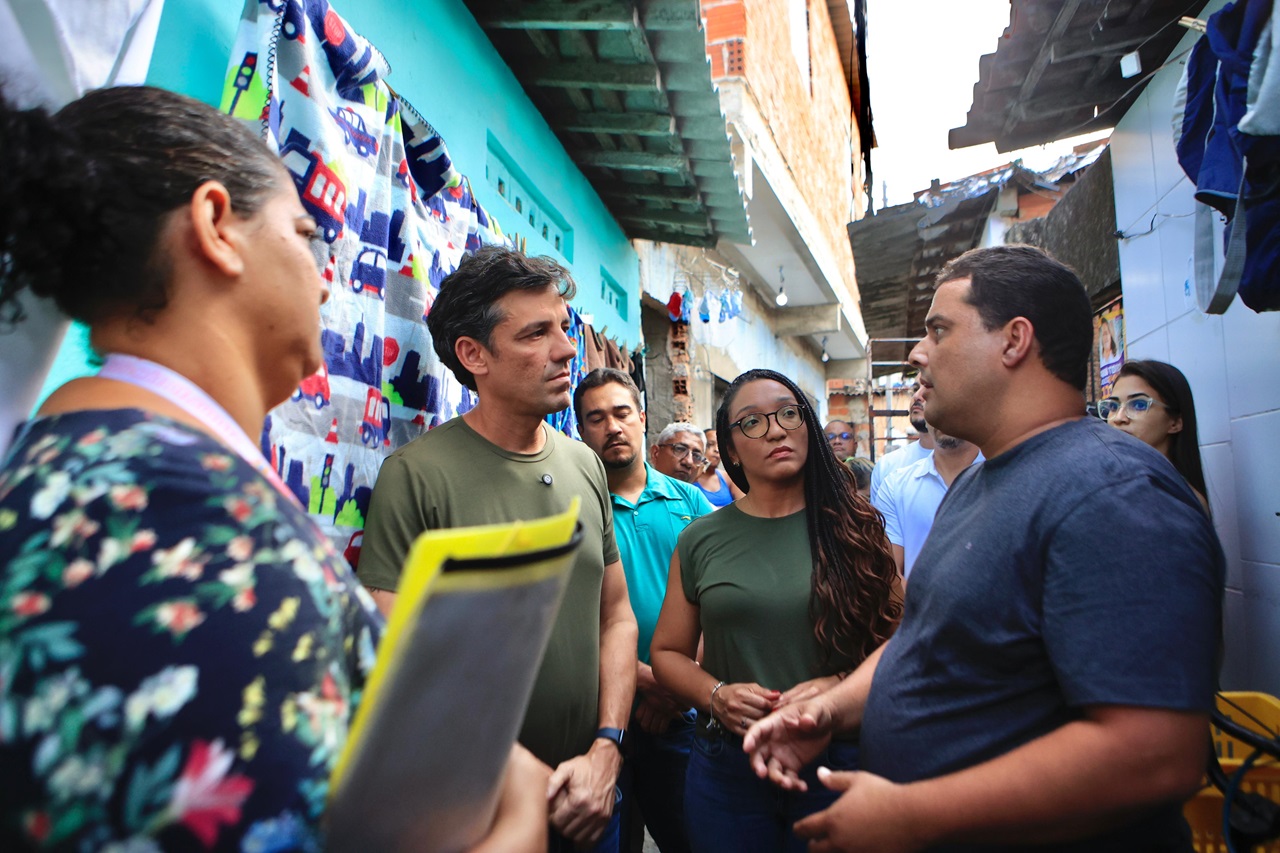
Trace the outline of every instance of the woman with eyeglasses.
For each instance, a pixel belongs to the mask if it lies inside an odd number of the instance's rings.
[[[369,676],[384,623],[355,576],[262,454],[258,440],[266,414],[322,365],[320,310],[328,295],[312,246],[317,231],[280,159],[239,121],[191,98],[147,86],[94,90],[54,114],[0,105],[0,156],[8,171],[0,186],[0,321],[19,323],[28,290],[84,323],[105,363],[97,375],[75,379],[55,391],[19,430],[0,474],[0,850],[321,850],[328,785]],[[546,772],[527,751],[511,760],[487,850],[546,850]]]
[[[1195,492],[1206,511],[1210,511],[1199,449],[1194,402],[1189,383],[1183,373],[1173,365],[1153,360],[1127,361],[1119,371],[1111,395],[1097,403],[1099,416],[1113,426],[1139,439],[1162,453],[1176,468]]]
[[[691,846],[696,853],[805,850],[805,843],[791,832],[794,822],[830,805],[838,796],[816,781],[816,766],[857,769],[857,741],[837,741],[805,771],[808,792],[785,792],[755,775],[742,748],[742,735],[754,723],[777,708],[832,687],[893,633],[902,611],[901,585],[879,515],[857,492],[852,474],[835,458],[809,400],[789,378],[770,370],[751,370],[737,378],[727,392],[716,419],[724,468],[745,495],[726,508],[691,523],[681,535],[672,559],[667,592],[651,648],[654,673],[660,685],[699,710],[700,723],[687,770],[685,809]],[[696,661],[700,636],[705,644],[701,666]]]

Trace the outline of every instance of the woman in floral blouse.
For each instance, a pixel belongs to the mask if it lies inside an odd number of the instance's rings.
[[[0,106],[0,151],[8,172],[0,187],[0,319],[20,320],[17,298],[27,288],[89,326],[94,350],[107,355],[103,373],[63,385],[19,431],[0,472],[0,850],[318,850],[328,783],[372,663],[382,624],[363,589],[254,446],[266,413],[321,365],[318,309],[327,297],[309,243],[317,231],[278,160],[241,124],[194,100],[142,86],[96,91],[51,115]],[[545,844],[545,781],[528,755],[514,752],[489,849],[525,851]]]

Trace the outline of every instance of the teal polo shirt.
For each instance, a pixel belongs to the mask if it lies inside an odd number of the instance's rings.
[[[624,569],[631,603],[639,627],[638,656],[643,663],[650,663],[650,645],[665,594],[671,557],[675,550],[678,535],[693,519],[710,513],[715,509],[696,486],[665,476],[646,463],[647,483],[634,505],[611,492],[614,517],[614,532]]]

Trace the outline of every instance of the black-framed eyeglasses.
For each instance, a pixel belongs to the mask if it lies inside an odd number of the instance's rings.
[[[835,433],[826,433],[825,436],[828,441],[833,441],[837,439],[848,441],[853,438],[853,434],[846,431],[845,432]]]
[[[1171,407],[1147,395],[1138,395],[1130,398],[1122,402],[1119,398],[1112,397],[1097,401],[1097,416],[1106,422],[1123,409],[1130,418],[1143,415],[1155,406],[1162,406],[1167,409]]]
[[[739,428],[745,437],[753,439],[763,438],[768,432],[769,428],[769,418],[773,417],[778,426],[785,430],[794,430],[803,424],[804,418],[802,411],[797,405],[789,405],[769,413],[751,413],[729,425],[731,429],[735,427]]]
[[[666,448],[676,459],[681,460],[692,453],[692,461],[696,464],[703,464],[706,460],[705,455],[699,451],[687,445],[680,443],[664,444],[659,445]]]

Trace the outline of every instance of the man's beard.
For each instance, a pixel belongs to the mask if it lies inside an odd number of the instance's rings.
[[[614,470],[619,470],[631,467],[636,461],[638,454],[633,452],[629,456],[612,460],[608,459],[602,458],[602,462],[606,468]]]
[[[909,422],[914,429],[922,436],[926,434],[927,424],[923,412],[918,413],[913,410],[909,412]]]

